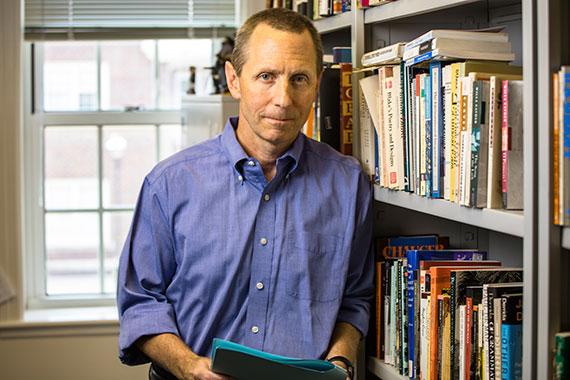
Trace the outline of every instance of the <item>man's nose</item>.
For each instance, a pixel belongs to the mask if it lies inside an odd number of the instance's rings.
[[[280,107],[289,107],[292,103],[292,92],[291,94],[292,89],[291,85],[287,79],[283,78],[279,80],[277,84],[274,88],[273,101],[274,99],[274,105]]]

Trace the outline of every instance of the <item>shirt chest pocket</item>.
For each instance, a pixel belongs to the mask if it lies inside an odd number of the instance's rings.
[[[343,250],[343,239],[337,236],[303,232],[290,235],[287,240],[287,250],[284,261],[286,286],[288,295],[298,299],[325,302],[338,300],[343,295],[344,279],[344,264],[346,260]]]

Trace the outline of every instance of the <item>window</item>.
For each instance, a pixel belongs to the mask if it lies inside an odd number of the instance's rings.
[[[129,228],[138,193],[144,177],[156,163],[181,149],[183,145],[179,111],[182,97],[188,88],[189,66],[197,66],[196,91],[200,95],[210,93],[212,84],[208,74],[221,41],[216,39],[180,40],[137,40],[35,43],[27,46],[32,75],[27,80],[30,84],[28,98],[35,111],[26,115],[25,154],[27,159],[26,180],[27,195],[26,202],[26,249],[29,259],[28,305],[32,307],[101,305],[114,303],[118,259]]]

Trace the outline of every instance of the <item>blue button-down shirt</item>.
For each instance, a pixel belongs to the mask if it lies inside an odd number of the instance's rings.
[[[349,322],[365,335],[368,327],[369,305],[373,292],[371,187],[355,158],[341,155],[326,145],[311,140],[300,134],[288,151],[278,159],[275,178],[268,182],[258,161],[246,155],[235,136],[236,119],[230,119],[221,135],[204,143],[187,149],[158,164],[144,180],[129,233],[120,259],[118,287],[118,302],[120,318],[120,358],[126,364],[137,364],[149,361],[133,344],[142,336],[164,333],[177,334],[197,355],[208,356],[214,336],[226,339],[275,354],[306,358],[321,358],[326,354],[336,322]]]

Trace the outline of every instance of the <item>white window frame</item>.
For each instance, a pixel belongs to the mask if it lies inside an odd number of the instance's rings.
[[[116,304],[115,296],[102,294],[92,295],[46,296],[45,233],[43,199],[43,130],[45,126],[55,125],[60,126],[79,126],[83,125],[98,126],[100,134],[102,125],[149,125],[182,124],[180,110],[164,111],[139,111],[133,112],[111,111],[83,112],[43,112],[43,89],[42,48],[39,44],[32,49],[32,43],[25,43],[23,51],[24,81],[24,126],[22,139],[23,171],[23,189],[22,200],[23,220],[24,284],[26,299],[25,309],[59,308],[105,306],[111,306]],[[101,152],[99,152],[99,179],[101,175]],[[103,209],[101,203],[96,211],[102,217]],[[103,142],[99,139],[99,150]],[[100,99],[100,90],[97,95]],[[157,144],[161,143],[157,138]]]

